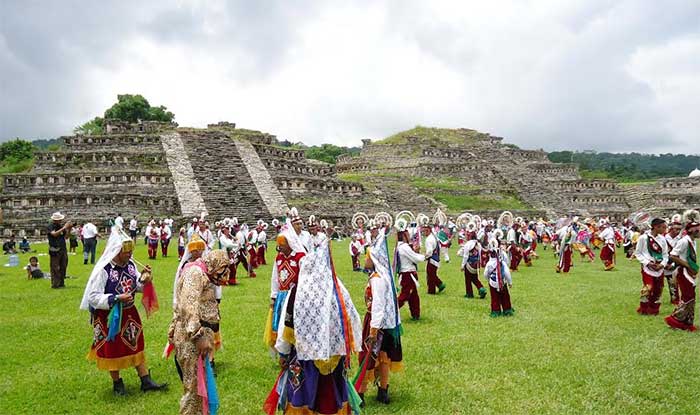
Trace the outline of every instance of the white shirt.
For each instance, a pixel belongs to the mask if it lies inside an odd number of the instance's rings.
[[[425,261],[425,256],[415,252],[410,245],[402,241],[400,241],[397,246],[397,250],[399,255],[399,273],[412,272],[416,272],[416,263]]]
[[[227,236],[226,235],[222,233],[219,239],[220,245],[221,243],[221,248],[227,250],[227,252],[233,252],[238,251],[239,247],[238,242],[235,238],[236,237],[229,236],[231,235]]]
[[[438,246],[438,240],[432,232],[425,240],[425,247],[426,251],[425,255],[426,259],[428,259],[430,263],[436,267],[439,267],[440,263],[437,261],[430,258],[434,253]]]
[[[386,315],[385,310],[387,305],[386,302],[386,291],[390,289],[388,286],[387,281],[380,277],[373,277],[368,280],[371,287],[372,295],[371,315],[370,326],[372,328],[382,329],[385,324],[384,320]]]
[[[615,242],[615,235],[614,231],[612,227],[608,227],[599,233],[600,238],[604,240],[606,244],[614,244]]]
[[[516,239],[516,233],[515,229],[512,228],[508,230],[507,237],[507,242],[511,242],[515,243],[519,242]]]
[[[115,225],[117,225],[120,227],[118,228],[123,228],[124,219],[120,216],[119,216],[115,218]]]
[[[668,249],[664,235],[658,235],[654,237],[649,233],[645,233],[638,238],[635,252],[635,256],[642,265],[645,273],[657,278],[663,274],[663,268],[659,270],[654,270],[648,267],[648,265],[658,263],[651,254],[648,248],[649,238],[653,238],[658,243],[662,250],[662,261],[658,264],[665,266],[669,260]]]
[[[131,219],[129,225],[129,230],[135,231],[137,228],[137,220],[135,219]]]
[[[358,255],[362,252],[362,244],[358,241],[360,240],[355,240],[350,242],[349,247],[349,252],[351,256]],[[356,252],[355,254],[353,251],[353,247]]]
[[[497,258],[490,258],[484,270],[484,275],[488,280],[491,287],[498,289],[497,267],[498,263]],[[510,272],[509,267],[505,261],[501,260],[502,279],[504,284],[512,284],[512,278]]]
[[[87,222],[89,223],[84,224],[82,228],[83,238],[86,239],[94,238],[97,235],[98,231],[96,227],[93,223]]]
[[[205,231],[197,230],[197,232],[202,239],[207,245],[208,249],[209,250],[213,249],[215,242],[215,237],[214,239],[212,232],[208,229],[203,230]]]
[[[688,253],[690,249],[697,250],[696,242],[691,239],[689,235],[685,235],[684,237],[679,240],[671,251],[670,255],[677,256],[684,261],[688,262]],[[695,278],[688,273],[687,270],[683,269],[683,273],[695,286]]]
[[[170,239],[172,235],[172,233],[169,227],[167,226],[160,228],[161,235],[164,234],[166,235],[166,239]]]
[[[267,241],[267,236],[265,231],[264,230],[260,230],[262,231],[258,232],[257,241],[260,244],[265,244]]]

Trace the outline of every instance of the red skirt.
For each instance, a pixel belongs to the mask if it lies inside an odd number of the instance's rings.
[[[136,308],[133,304],[123,308],[121,322],[120,331],[112,341],[107,341],[107,336],[109,329],[107,320],[110,310],[96,310],[93,315],[93,342],[88,356],[88,360],[95,360],[99,369],[112,371],[125,369],[145,363],[144,348],[144,339],[141,320]]]

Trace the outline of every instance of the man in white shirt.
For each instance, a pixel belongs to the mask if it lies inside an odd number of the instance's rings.
[[[641,290],[640,303],[637,313],[645,315],[658,315],[661,302],[660,298],[663,290],[663,277],[664,269],[669,259],[668,249],[664,234],[665,234],[667,225],[665,221],[659,218],[654,218],[651,223],[651,231],[645,233],[639,237],[636,247],[635,256],[641,265],[641,270],[643,286]]]
[[[137,225],[138,223],[135,215],[130,221],[129,224],[129,233],[131,238],[136,242],[137,229]]]
[[[258,233],[257,237],[258,251],[258,265],[267,265],[266,259],[267,243],[267,237],[266,230],[268,227],[267,223],[258,223]]]
[[[605,219],[601,219],[599,237],[604,241],[604,245],[600,253],[600,258],[603,262],[606,271],[609,271],[615,268],[615,252],[616,248],[615,233],[613,228],[609,222]]]
[[[237,285],[236,275],[237,267],[237,258],[240,246],[237,239],[232,235],[228,226],[222,226],[221,233],[219,240],[220,245],[222,249],[226,250],[231,260],[231,264],[229,267],[229,276],[228,285]]]
[[[115,225],[119,227],[119,229],[123,229],[124,221],[123,216],[122,218],[121,213],[118,213],[114,221]]]
[[[691,331],[695,331],[694,320],[694,312],[696,295],[695,290],[699,268],[697,256],[697,246],[695,241],[700,235],[700,213],[695,210],[691,210],[684,213],[686,235],[681,238],[676,244],[668,257],[679,266],[676,271],[676,278],[680,292],[680,303],[673,313],[669,316],[665,318],[666,323],[673,328]]]
[[[91,222],[88,222],[83,225],[82,229],[83,245],[83,249],[84,265],[86,265],[89,257],[90,257],[90,263],[94,265],[95,261],[96,252],[97,238],[100,237],[97,227]]]
[[[509,288],[512,287],[512,277],[505,257],[500,250],[497,241],[491,241],[489,251],[490,258],[484,269],[484,274],[489,283],[491,303],[491,317],[506,316],[512,316],[514,312],[509,293]]]
[[[431,225],[423,225],[422,232],[425,239],[425,253],[424,257],[427,262],[426,269],[428,290],[428,294],[436,294],[436,287],[441,292],[446,288],[446,284],[438,277],[437,272],[440,265],[440,250],[439,243],[432,229]]]
[[[397,234],[398,242],[396,249],[398,262],[397,267],[399,271],[399,283],[401,287],[400,294],[398,298],[399,309],[408,301],[411,317],[414,321],[420,319],[420,300],[418,290],[418,286],[417,263],[425,261],[426,257],[414,251],[410,243],[409,231],[405,229],[403,230],[397,228],[398,232]]]
[[[163,222],[160,229],[160,238],[162,257],[167,257],[169,244],[172,236],[172,232],[169,226],[168,226]]]

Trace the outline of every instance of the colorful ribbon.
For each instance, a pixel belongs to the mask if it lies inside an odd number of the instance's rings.
[[[200,353],[198,357],[197,366],[197,393],[202,399],[202,411],[203,415],[216,415],[219,407],[219,400],[212,368],[209,361],[208,354],[203,357]]]
[[[121,302],[117,301],[112,307],[108,316],[108,335],[106,340],[110,342],[114,340],[119,333],[121,326],[122,310],[122,306]]]

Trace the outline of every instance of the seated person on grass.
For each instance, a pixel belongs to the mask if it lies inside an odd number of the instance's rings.
[[[6,254],[15,254],[17,253],[16,246],[16,241],[15,243],[14,235],[12,235],[9,240],[4,243],[3,246],[3,253]]]
[[[25,268],[27,272],[27,279],[38,279],[46,277],[43,272],[40,268],[37,257],[33,256],[29,260],[29,264]]]
[[[26,253],[30,252],[31,248],[30,249],[30,244],[26,237],[25,236],[19,244],[19,249],[21,253]]]

